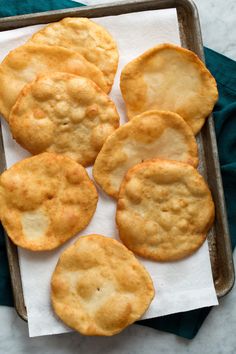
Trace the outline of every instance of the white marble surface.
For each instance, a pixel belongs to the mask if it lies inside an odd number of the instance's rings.
[[[212,310],[194,340],[190,341],[180,338],[174,335],[154,330],[149,328],[133,325],[122,333],[114,337],[108,338],[83,337],[76,333],[45,337],[33,338],[28,338],[27,324],[19,319],[14,310],[6,307],[0,307],[0,319],[1,323],[0,338],[0,354],[43,354],[52,354],[57,353],[70,354],[79,353],[94,354],[105,353],[114,354],[143,353],[147,354],[158,353],[171,354],[186,353],[197,354],[202,351],[205,354],[230,354],[236,353],[236,286],[230,294],[220,301],[220,306]],[[209,47],[236,60],[236,29],[235,25],[236,21],[236,4],[235,0],[196,0],[195,2],[198,7],[201,21],[204,44]],[[107,1],[91,0],[93,1],[83,1],[89,3],[99,3]],[[234,258],[236,264],[236,252]]]

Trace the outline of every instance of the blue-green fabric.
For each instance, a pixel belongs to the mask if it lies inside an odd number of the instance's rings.
[[[13,299],[11,285],[9,271],[5,246],[5,241],[4,239],[2,226],[0,224],[0,305],[9,306],[13,306]]]
[[[226,201],[232,246],[235,247],[236,243],[236,62],[205,47],[206,65],[216,79],[219,91],[219,100],[214,109],[214,117],[221,168]],[[176,334],[186,338],[191,339],[195,336],[209,312],[211,308],[204,308],[195,310],[161,317],[142,321],[139,324]],[[20,14],[83,6],[72,1],[58,0],[53,1],[35,0],[20,1],[14,0],[4,1],[0,0],[0,17],[18,15]],[[12,294],[4,240],[2,229],[0,232],[0,305],[13,306],[13,299]]]
[[[0,0],[0,17],[6,17],[31,13],[44,12],[44,11],[57,10],[67,8],[72,8],[86,5],[72,1],[66,0]]]
[[[219,156],[224,190],[225,195],[228,219],[231,238],[232,247],[236,247],[236,62],[217,53],[209,49],[205,49],[206,64],[216,79],[219,92],[219,99],[214,109],[214,118]]]

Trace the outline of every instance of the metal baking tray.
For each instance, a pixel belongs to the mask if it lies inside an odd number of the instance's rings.
[[[211,263],[216,293],[219,298],[227,294],[233,286],[234,282],[234,271],[230,239],[229,235],[224,197],[215,134],[214,125],[212,116],[210,116],[197,138],[199,147],[200,163],[199,169],[207,181],[211,189],[216,209],[216,215],[215,222],[208,235],[208,239]],[[182,46],[194,51],[204,62],[204,57],[200,26],[197,8],[191,0],[157,0],[141,1],[129,1],[96,6],[53,11],[41,13],[11,17],[0,19],[0,31],[8,30],[38,24],[53,22],[69,16],[74,17],[101,17],[141,11],[154,10],[170,8],[176,8],[178,17],[179,29]],[[6,235],[6,242],[12,285],[16,311],[22,319],[27,320],[27,312],[24,301],[18,258],[17,248]],[[1,133],[0,135],[0,162],[1,172],[6,168],[4,151]]]

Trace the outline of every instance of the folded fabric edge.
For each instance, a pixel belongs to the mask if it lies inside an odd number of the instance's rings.
[[[215,77],[216,81],[229,89],[234,92],[236,92],[236,61],[233,60],[209,48],[205,47],[204,48],[206,63],[206,65],[211,72],[214,77]],[[223,61],[223,65],[222,67],[222,63]],[[222,72],[224,73],[222,76]]]
[[[201,326],[205,319],[208,315],[212,307],[204,307],[204,308],[178,313],[172,314],[166,315],[168,316],[163,316],[156,318],[143,320],[135,323],[139,325],[150,327],[154,329],[167,332],[182,337],[189,340],[194,338],[198,332]]]
[[[9,1],[0,0],[0,18],[5,18],[14,16],[18,16],[28,14],[44,12],[49,11],[59,10],[71,8],[81,7],[87,5],[82,3],[68,0],[51,0],[49,3],[43,0],[36,0],[38,1],[30,0],[26,0],[23,2],[17,2],[14,0],[7,0]]]

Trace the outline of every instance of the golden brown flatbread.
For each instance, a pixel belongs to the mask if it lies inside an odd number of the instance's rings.
[[[87,78],[66,73],[59,72],[55,72],[46,75],[42,75],[38,77],[32,82],[24,86],[17,100],[10,113],[9,120],[11,131],[15,140],[22,146],[33,154],[37,154],[45,151],[58,153],[71,157],[84,166],[87,166],[93,163],[105,140],[119,125],[119,117],[115,105],[112,101],[94,82]]]
[[[203,63],[194,53],[186,49],[170,44],[161,44],[150,49],[126,65],[123,69],[121,74],[120,85],[123,97],[126,105],[127,113],[129,119],[145,111],[154,109],[172,111],[183,117],[192,129],[195,135],[199,132],[208,116],[212,111],[218,97],[218,93],[215,80]]]
[[[43,45],[56,45],[71,49],[81,54],[90,62],[98,67],[103,73],[110,92],[113,83],[117,68],[119,55],[118,54],[118,50],[115,41],[105,28],[86,18],[78,18],[74,17],[72,18],[65,18],[58,22],[52,23],[41,29],[37,32],[29,39],[28,43]]]
[[[97,192],[93,183],[89,178],[85,169],[73,160],[67,157],[50,153],[44,153],[39,155],[25,159],[15,164],[1,175],[0,180],[0,219],[11,240],[18,246],[35,251],[51,250],[59,246],[87,226],[95,211],[98,198]]]
[[[190,127],[185,122],[180,116],[172,112],[156,111],[147,111],[133,118],[131,121],[117,129],[113,134],[109,136],[98,155],[93,168],[93,177],[106,193],[118,199],[119,188],[124,176],[129,168],[145,160],[153,158],[161,158],[182,161],[190,164],[196,167],[198,164],[198,154],[196,141]]]
[[[138,255],[147,258],[158,261],[172,261],[180,259],[190,255],[194,252],[202,245],[206,238],[207,233],[213,222],[214,218],[214,206],[210,192],[202,176],[191,165],[180,162],[167,160],[150,160],[135,166],[129,170],[124,179],[120,190],[117,208],[116,220],[119,231],[120,238],[128,248]]]
[[[35,79],[36,76],[41,73],[45,74],[57,71],[61,72],[65,72],[86,77],[92,80],[105,92],[109,91],[102,72],[94,65],[86,60],[82,55],[71,50],[57,46],[35,45],[23,45],[11,51],[4,59],[0,66],[0,84],[1,88],[0,103],[0,112],[7,121],[11,108],[15,103],[18,95],[25,84]]]
[[[51,284],[51,297],[54,310],[61,320],[68,326],[85,335],[110,336],[118,333],[141,317],[147,309],[151,302],[154,296],[154,290],[152,281],[149,274],[128,249],[116,240],[99,235],[89,235],[80,238],[71,246],[64,251],[60,257],[52,277]]]

